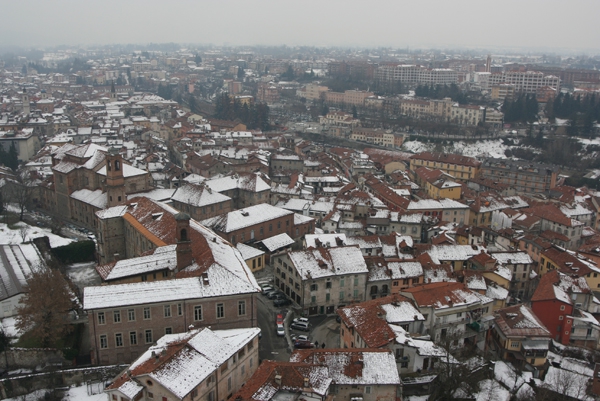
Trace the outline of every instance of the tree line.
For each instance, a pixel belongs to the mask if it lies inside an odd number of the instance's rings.
[[[234,120],[238,119],[247,126],[248,129],[259,129],[263,131],[267,131],[270,129],[269,118],[269,107],[264,103],[243,103],[234,97],[230,97],[228,93],[223,93],[216,98],[215,103],[215,109],[214,116],[219,119],[228,120]]]
[[[521,122],[523,123],[536,121],[538,112],[538,103],[535,95],[527,94],[521,94],[512,100],[505,100],[502,106],[502,111],[504,114],[504,121],[508,123],[517,122]]]
[[[592,136],[593,130],[594,122],[600,121],[600,98],[594,94],[587,96],[583,96],[579,95],[575,96],[568,93],[565,94],[561,93],[553,100],[549,101],[546,105],[545,111],[548,118],[552,121],[556,118],[569,119],[569,124],[567,127],[567,133],[570,135],[585,135]]]

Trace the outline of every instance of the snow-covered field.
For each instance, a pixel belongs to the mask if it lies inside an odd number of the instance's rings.
[[[16,229],[11,229],[4,223],[0,223],[0,244],[19,244],[23,242],[21,227],[26,228],[25,241],[30,241],[37,237],[49,236],[51,247],[57,247],[67,245],[74,241],[71,239],[62,237],[51,233],[51,229],[31,226],[23,222],[19,222],[15,224]]]
[[[65,395],[62,401],[103,401],[107,400],[107,395],[101,391],[104,389],[101,383],[95,383],[90,387],[91,392],[96,394],[88,395],[88,387],[84,384],[75,387],[71,387]],[[39,390],[24,396],[5,399],[5,401],[36,401],[40,399],[44,399],[44,395],[49,390]]]
[[[419,141],[409,141],[404,143],[402,149],[416,153],[427,151],[441,151],[449,153],[454,153],[472,157],[483,157],[506,158],[505,154],[505,150],[511,147],[504,144],[500,138],[496,140],[486,140],[474,142],[453,141],[448,140],[449,145],[444,145]]]

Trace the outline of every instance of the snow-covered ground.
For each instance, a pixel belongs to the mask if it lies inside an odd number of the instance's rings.
[[[10,337],[12,338],[16,338],[20,336],[20,331],[16,329],[15,324],[16,322],[15,317],[7,317],[1,320],[2,328],[5,334]]]
[[[500,138],[495,140],[486,140],[474,142],[468,142],[448,140],[449,145],[444,145],[433,143],[418,141],[409,141],[404,143],[402,149],[416,153],[427,151],[441,151],[449,153],[454,153],[472,157],[483,157],[506,158],[505,154],[505,150],[512,147],[504,144]]]
[[[51,229],[31,226],[23,222],[17,222],[14,226],[18,228],[11,229],[4,223],[0,223],[0,244],[19,244],[23,242],[21,227],[25,227],[26,231],[25,237],[25,241],[30,241],[37,237],[49,236],[51,248],[67,245],[74,241],[71,239],[62,237],[51,233]]]
[[[88,387],[86,384],[70,388],[63,398],[63,401],[107,401],[107,395],[103,391],[103,387],[102,383],[94,383],[89,389],[94,394],[88,395]],[[3,401],[36,401],[40,399],[44,399],[44,395],[49,390],[38,390],[23,397],[9,398]]]
[[[101,285],[101,279],[95,269],[96,263],[94,262],[87,262],[83,263],[77,263],[66,266],[66,270],[67,274],[74,284],[78,286],[81,290],[82,289],[87,286]]]

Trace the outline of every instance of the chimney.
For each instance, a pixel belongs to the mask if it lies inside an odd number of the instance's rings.
[[[193,261],[190,237],[190,227],[189,223],[190,217],[187,213],[179,213],[174,216],[176,223],[176,235],[177,241],[176,245],[177,267],[177,271],[180,271],[186,267],[191,265]]]
[[[278,375],[275,376],[275,381],[277,385],[281,385],[282,376],[278,374]]]
[[[309,386],[309,378],[305,377],[304,380],[304,388],[308,388]]]

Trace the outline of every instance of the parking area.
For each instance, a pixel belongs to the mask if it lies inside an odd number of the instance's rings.
[[[294,341],[299,340],[299,346],[310,347],[311,343],[319,347],[338,348],[339,342],[340,325],[336,320],[336,316],[318,316],[308,318],[309,330],[305,331],[299,326],[293,325],[293,320],[300,317],[299,311],[294,311],[294,305],[278,306],[277,298],[287,301],[285,297],[277,296],[278,291],[272,288],[270,277],[267,272],[263,272],[257,279],[259,283],[266,291],[267,295],[263,294],[259,296],[258,310],[259,326],[262,331],[261,345],[259,352],[261,360],[268,359],[274,360],[287,361],[294,347]],[[285,336],[281,335],[281,328],[278,334],[277,319],[278,314],[285,323]]]

